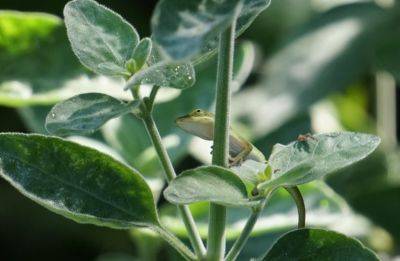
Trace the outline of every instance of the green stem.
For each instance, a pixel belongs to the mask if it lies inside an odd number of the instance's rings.
[[[227,167],[228,165],[229,116],[230,94],[230,89],[232,80],[234,41],[236,22],[232,22],[234,23],[224,32],[220,35],[219,44],[218,63],[216,89],[216,98],[215,121],[214,133],[213,154],[212,164]],[[209,222],[208,241],[208,260],[222,260],[225,252],[225,230],[226,208],[223,206],[211,203],[210,206]]]
[[[159,133],[152,116],[148,111],[145,104],[142,103],[141,108],[142,114],[142,118],[145,125],[147,131],[150,137],[154,147],[160,160],[166,175],[166,178],[168,183],[176,177],[176,174],[166,149],[165,148],[162,143],[162,139]],[[200,235],[196,227],[195,222],[188,206],[178,206],[179,212],[187,229],[190,240],[196,254],[200,258],[204,258],[206,251]]]
[[[396,94],[396,82],[393,76],[387,72],[377,72],[376,75],[376,105],[377,131],[379,136],[382,139],[381,146],[386,152],[392,152],[396,150],[398,141],[397,140],[397,135]]]
[[[156,232],[166,241],[173,247],[187,260],[196,260],[196,256],[187,248],[185,244],[184,244],[174,235],[170,232],[164,228],[160,227],[153,227],[152,229]]]
[[[245,245],[248,240],[255,225],[261,213],[265,206],[265,205],[269,198],[269,196],[268,196],[261,202],[259,207],[253,211],[252,215],[250,217],[247,221],[245,226],[243,229],[241,234],[234,244],[226,257],[225,261],[231,261],[236,260]],[[272,194],[271,192],[270,195]]]
[[[295,187],[285,187],[286,191],[287,190],[294,200],[296,204],[298,212],[298,229],[303,228],[305,227],[306,217],[306,211],[305,207],[304,200],[300,191],[297,186],[293,186]]]
[[[160,87],[161,86],[153,86],[153,87],[149,96],[147,100],[147,107],[149,112],[152,112],[154,106],[154,102],[157,94]]]

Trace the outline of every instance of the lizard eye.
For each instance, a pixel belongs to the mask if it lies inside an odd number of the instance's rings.
[[[196,112],[199,113],[202,111],[199,109],[197,109]]]

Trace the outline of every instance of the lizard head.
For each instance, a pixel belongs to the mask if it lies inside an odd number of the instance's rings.
[[[207,140],[213,140],[214,119],[214,115],[211,113],[200,109],[196,109],[186,115],[180,117],[176,119],[175,123],[182,129],[187,132],[191,134]]]

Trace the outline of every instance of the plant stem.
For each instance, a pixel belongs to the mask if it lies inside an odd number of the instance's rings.
[[[378,134],[382,139],[382,147],[385,151],[389,152],[393,152],[397,147],[397,131],[396,124],[397,126],[396,103],[396,82],[393,76],[387,72],[380,72],[376,73],[376,104],[377,126],[377,130]]]
[[[166,175],[166,178],[168,183],[176,177],[176,174],[166,149],[165,148],[162,143],[162,139],[155,124],[154,120],[151,114],[147,109],[145,104],[142,103],[141,108],[142,114],[142,118],[145,125],[147,131],[149,135],[160,160]],[[199,258],[203,258],[206,252],[205,248],[200,235],[196,227],[195,222],[188,206],[178,206],[179,212],[187,229],[190,240],[196,254]]]
[[[149,112],[152,112],[154,106],[154,102],[157,94],[160,87],[161,86],[153,86],[153,87],[149,96],[147,100],[147,107]]]
[[[196,260],[196,256],[194,256],[192,252],[187,248],[185,244],[184,244],[174,235],[170,232],[164,228],[160,227],[153,227],[152,229],[156,232],[166,241],[173,247],[187,260]]]
[[[305,227],[306,217],[306,212],[305,207],[304,200],[300,191],[297,186],[293,186],[295,187],[285,187],[286,191],[287,190],[294,200],[296,204],[298,212],[298,229],[303,228]]]
[[[236,259],[240,253],[250,236],[251,232],[255,226],[256,222],[264,208],[269,199],[272,196],[273,192],[272,190],[261,203],[257,209],[254,209],[252,214],[248,220],[241,234],[234,244],[226,257],[225,261],[232,261]],[[305,228],[305,223],[306,213],[305,208],[304,201],[300,191],[297,186],[293,187],[284,187],[290,194],[296,203],[298,211],[298,228]]]
[[[232,79],[234,42],[236,22],[233,22],[231,26],[224,32],[220,34],[219,44],[218,63],[216,87],[216,98],[215,121],[214,133],[213,154],[212,164],[226,167],[228,166],[229,132],[229,118],[230,90]],[[208,260],[222,260],[225,252],[225,230],[226,208],[223,206],[211,203],[210,206],[209,222],[208,241]]]
[[[242,231],[241,235],[239,237],[235,242],[225,259],[227,261],[231,261],[236,260],[249,238],[254,227],[261,213],[265,206],[265,205],[269,198],[269,196],[267,196],[260,204],[260,205],[257,209],[253,210],[253,212],[249,219],[247,221],[245,226]],[[271,195],[272,193],[268,194]]]

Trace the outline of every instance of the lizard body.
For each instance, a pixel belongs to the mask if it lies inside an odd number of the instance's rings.
[[[176,124],[182,129],[187,132],[191,134],[199,137],[205,140],[213,140],[214,136],[214,124],[215,122],[213,114],[199,109],[197,109],[184,116],[180,117],[176,119]],[[231,166],[240,165],[244,160],[250,159],[259,162],[266,162],[264,155],[252,144],[248,141],[242,137],[236,132],[230,128],[229,137],[229,148],[230,164]]]

